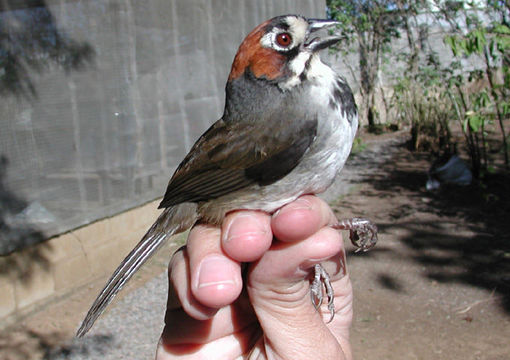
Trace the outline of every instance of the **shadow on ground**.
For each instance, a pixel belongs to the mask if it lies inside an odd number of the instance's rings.
[[[78,340],[62,345],[64,336],[57,332],[45,333],[41,333],[31,330],[18,328],[6,333],[0,334],[0,347],[7,355],[9,360],[33,359],[36,358],[46,360],[61,360],[79,357],[80,358],[91,358],[98,359],[110,349],[113,345],[113,337],[108,335],[98,335],[90,336],[85,340]]]
[[[413,250],[413,260],[423,265],[426,270],[425,274],[429,279],[444,283],[458,282],[489,290],[499,297],[505,310],[510,313],[510,174],[491,175],[481,183],[465,187],[457,186],[444,186],[435,192],[430,192],[425,189],[429,161],[427,154],[410,152],[400,143],[394,151],[394,156],[379,167],[380,171],[365,175],[361,181],[371,184],[371,188],[362,191],[361,195],[369,198],[375,196],[389,199],[396,194],[405,194],[410,201],[389,210],[378,223],[380,230],[385,232],[399,228],[405,235],[399,239],[406,247]],[[379,275],[379,283],[385,288],[399,292],[404,291],[398,282],[384,275]],[[427,214],[435,215],[431,221],[427,221]],[[372,255],[369,253],[364,256],[377,256],[377,247]]]
[[[76,340],[66,345],[55,347],[49,347],[44,354],[43,360],[59,360],[81,358],[85,359],[88,358],[101,358],[101,356],[109,352],[114,345],[114,340],[112,335],[93,335],[84,340]]]

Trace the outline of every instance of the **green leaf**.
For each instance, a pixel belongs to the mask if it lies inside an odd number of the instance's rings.
[[[462,39],[458,41],[458,46],[464,51],[462,52],[469,55],[473,52],[472,49],[473,49],[472,42],[468,42],[466,39]]]
[[[482,116],[475,114],[468,117],[468,122],[470,127],[473,132],[478,132],[480,128],[483,124],[484,119]]]
[[[455,56],[459,56],[458,55],[457,41],[455,36],[445,36],[444,41],[450,48]]]
[[[507,26],[502,24],[497,24],[493,29],[493,31],[494,33],[510,35],[510,27]]]
[[[485,31],[481,29],[478,29],[473,32],[475,49],[478,54],[481,54],[483,51],[483,49],[487,42],[486,39],[485,35]]]
[[[485,107],[490,103],[490,99],[488,94],[487,91],[483,90],[479,95],[476,100],[477,105],[481,108]]]
[[[503,115],[507,115],[510,114],[510,103],[508,102],[506,102],[502,104],[502,109]]]
[[[510,37],[499,37],[499,36],[494,40],[497,46],[497,49],[502,52],[503,52],[509,48],[510,48]]]

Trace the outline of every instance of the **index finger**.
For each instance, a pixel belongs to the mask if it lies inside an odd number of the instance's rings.
[[[308,238],[325,226],[333,224],[337,222],[335,215],[327,203],[316,196],[312,195],[306,195],[299,198],[293,202],[284,206],[272,216],[271,223],[271,227],[274,235],[278,240],[286,242],[292,242]]]

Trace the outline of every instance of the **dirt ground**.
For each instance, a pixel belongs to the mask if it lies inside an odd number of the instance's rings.
[[[364,137],[368,148],[352,158],[349,167],[356,176],[349,192],[332,204],[340,219],[360,215],[369,218],[379,225],[379,244],[368,253],[353,253],[354,248],[349,246],[348,262],[355,293],[355,315],[351,339],[356,359],[471,359],[510,360],[510,178],[495,178],[486,181],[492,186],[446,187],[434,192],[425,191],[425,183],[430,162],[426,154],[410,153],[404,146],[405,138],[401,133]],[[51,350],[71,338],[85,309],[103,284],[101,280],[32,314],[17,324],[0,332],[0,360],[43,359]],[[127,293],[166,269],[168,251],[161,251],[128,287]]]
[[[428,155],[408,152],[403,142],[382,145],[380,152],[393,154],[388,160],[364,173],[357,188],[336,202],[334,207],[339,217],[362,216],[369,218],[378,224],[380,231],[379,243],[372,251],[362,254],[349,254],[348,259],[355,292],[355,316],[352,335],[355,359],[471,359],[506,360],[510,358],[510,179],[493,178],[486,181],[490,185],[485,191],[477,186],[462,187],[448,186],[434,192],[426,191],[427,170],[430,165]],[[354,158],[356,163],[369,163],[375,152],[367,151]]]

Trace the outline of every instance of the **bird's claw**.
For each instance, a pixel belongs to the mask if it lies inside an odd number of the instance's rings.
[[[353,219],[341,220],[336,224],[332,225],[332,228],[339,230],[350,230],[350,240],[357,248],[355,252],[366,251],[374,247],[378,240],[377,233],[377,226],[368,219],[360,218],[351,218]],[[328,323],[332,321],[335,315],[334,296],[334,291],[331,284],[330,276],[320,264],[316,264],[314,269],[315,271],[314,278],[310,287],[311,300],[316,310],[319,310],[323,302],[323,286],[324,286],[328,300],[328,309],[330,312],[331,316]]]
[[[314,279],[311,285],[310,293],[312,302],[317,312],[321,306],[323,302],[324,295],[323,294],[323,284],[326,291],[326,294],[328,298],[328,309],[330,312],[330,318],[328,323],[332,321],[334,317],[335,313],[334,300],[334,291],[332,287],[330,277],[324,268],[320,264],[316,264],[314,269],[315,271]]]

